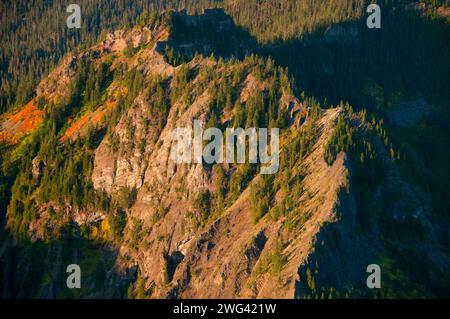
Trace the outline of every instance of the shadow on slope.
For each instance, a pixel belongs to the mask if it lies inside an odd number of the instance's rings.
[[[128,285],[136,280],[136,269],[132,268],[120,273],[115,266],[117,254],[114,248],[97,241],[88,239],[80,235],[81,229],[76,224],[68,224],[64,229],[60,238],[47,242],[39,241],[33,242],[21,240],[15,241],[5,229],[2,234],[2,244],[0,248],[0,288],[2,299],[42,298],[126,298]],[[66,280],[70,274],[66,272],[67,266],[71,264],[78,264],[81,269],[81,289],[68,289]]]

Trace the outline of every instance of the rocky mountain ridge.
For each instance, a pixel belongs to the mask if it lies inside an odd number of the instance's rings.
[[[423,236],[435,235],[431,242],[424,243],[421,252],[427,245],[439,245],[443,231],[430,218],[427,197],[402,177],[396,163],[400,159],[385,135],[381,122],[364,112],[354,112],[350,106],[343,104],[333,108],[322,109],[317,101],[299,94],[286,71],[271,59],[252,54],[240,59],[193,54],[186,46],[173,47],[173,15],[162,15],[152,25],[109,33],[103,42],[80,53],[72,53],[38,85],[34,101],[45,115],[27,134],[37,139],[40,150],[30,150],[30,166],[25,166],[22,179],[32,176],[34,187],[22,193],[20,180],[13,189],[12,204],[8,206],[7,225],[12,237],[1,253],[5,281],[12,286],[21,286],[16,274],[7,279],[16,264],[26,269],[28,260],[12,251],[21,240],[49,244],[48,255],[56,254],[58,271],[38,281],[35,296],[51,297],[67,294],[60,277],[65,261],[78,262],[88,268],[87,283],[80,297],[127,297],[131,298],[303,298],[303,297],[343,296],[344,293],[371,294],[365,290],[366,266],[390,258],[383,256],[385,246],[392,243],[378,241],[385,225],[395,229],[405,220],[416,225]],[[205,127],[280,127],[280,170],[272,176],[258,175],[258,164],[176,164],[169,158],[174,143],[171,134],[175,128],[190,127],[195,119],[201,121]],[[74,184],[67,194],[57,190],[57,181],[52,180],[53,175],[58,178],[58,167],[65,167],[75,179],[62,184]],[[428,257],[438,269],[444,269],[450,261],[440,252]],[[182,23],[208,23],[208,18],[181,18]],[[74,241],[80,246],[67,250],[65,258],[60,245]],[[417,193],[423,196],[412,209],[402,203],[406,199],[412,203]],[[392,198],[388,205],[378,212],[379,197]],[[361,198],[375,205],[369,210],[361,211]],[[2,132],[8,132],[8,120],[2,122]],[[58,194],[46,199],[46,194],[56,188]],[[22,287],[8,292],[26,295]],[[49,125],[48,135],[38,131]],[[362,173],[368,171],[375,177],[370,179]],[[395,247],[402,243],[392,236]],[[28,145],[25,138],[17,146]],[[436,275],[432,285],[439,286]],[[203,47],[189,43],[189,48]],[[401,197],[395,197],[397,191],[403,192]],[[79,160],[73,165],[71,156]],[[361,187],[369,188],[361,195]],[[412,287],[420,292],[420,284]],[[222,22],[219,29],[228,27]]]

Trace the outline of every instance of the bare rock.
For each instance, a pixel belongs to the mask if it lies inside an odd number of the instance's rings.
[[[41,158],[38,156],[37,156],[33,159],[32,164],[32,172],[33,178],[35,181],[39,181],[42,175],[43,169],[45,165]]]

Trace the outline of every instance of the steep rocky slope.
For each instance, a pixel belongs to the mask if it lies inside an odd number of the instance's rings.
[[[186,47],[207,54],[222,51],[202,46],[204,39],[190,45],[176,43],[171,14],[165,14],[150,25],[112,32],[99,44],[83,52],[71,54],[39,84],[34,101],[40,101],[41,125],[29,126],[27,139],[15,139],[11,159],[23,162],[22,172],[14,183],[6,217],[8,234],[0,251],[2,275],[1,287],[5,296],[59,297],[211,298],[283,298],[355,295],[373,296],[365,287],[366,265],[392,259],[386,256],[386,247],[399,250],[408,239],[413,254],[431,251],[425,258],[429,263],[430,285],[424,288],[421,281],[411,283],[413,291],[438,295],[444,291],[435,273],[449,280],[444,272],[450,262],[440,243],[447,241],[445,223],[431,217],[427,195],[402,176],[397,164],[400,156],[388,141],[380,121],[364,112],[357,113],[344,104],[325,110],[313,99],[299,95],[287,72],[271,60],[249,55],[239,60],[193,54]],[[204,127],[280,127],[280,168],[276,174],[267,176],[258,173],[260,164],[177,164],[169,157],[174,144],[172,133],[175,128],[192,127],[193,120],[200,120]],[[64,288],[65,264],[81,263],[87,285],[77,294]],[[392,235],[406,224],[411,222],[420,235],[411,238]],[[193,17],[176,14],[177,23],[203,24],[209,17]],[[11,115],[1,126],[2,134],[10,134],[17,127],[9,124],[18,115]],[[35,275],[35,289],[27,293],[24,282]],[[45,251],[48,257],[38,263],[30,256]],[[47,269],[41,276],[31,271],[33,267]],[[22,279],[14,269],[22,269],[27,275]],[[417,205],[404,205],[405,200]]]

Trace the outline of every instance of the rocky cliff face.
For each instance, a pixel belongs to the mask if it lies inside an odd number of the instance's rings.
[[[317,125],[322,132],[314,146],[315,151],[308,156],[302,166],[307,177],[303,196],[299,194],[298,202],[303,208],[303,214],[309,217],[299,230],[289,231],[284,219],[274,222],[268,217],[255,224],[252,218],[252,210],[249,204],[249,188],[262,177],[257,176],[222,215],[198,229],[192,225],[192,216],[197,213],[189,200],[204,189],[212,189],[211,174],[200,164],[178,168],[168,159],[169,144],[163,140],[167,136],[163,129],[161,147],[148,156],[149,165],[142,179],[132,185],[139,188],[137,199],[130,212],[131,219],[142,220],[142,243],[136,251],[122,245],[121,252],[131,257],[132,263],[137,263],[149,286],[155,287],[152,297],[224,298],[247,297],[272,298],[276,297],[291,298],[295,296],[295,286],[303,279],[298,276],[298,270],[312,250],[315,237],[324,223],[337,221],[335,210],[339,189],[345,184],[348,172],[344,164],[346,156],[342,153],[330,168],[323,158],[324,148],[333,129],[333,123],[339,113],[337,109],[328,111]],[[283,242],[282,254],[287,258],[286,264],[278,274],[272,274],[269,258],[278,248],[280,238]],[[187,112],[197,118],[201,109],[195,101]],[[157,212],[158,206],[162,205],[163,217],[154,224],[152,218]],[[131,226],[124,238],[131,237],[134,230]],[[175,123],[185,124],[181,118],[176,119]],[[135,166],[134,171],[140,171],[140,166]],[[94,172],[93,179],[100,178]],[[194,119],[188,117],[187,124]],[[96,167],[102,165],[98,160]],[[307,194],[314,194],[310,199]],[[173,118],[169,116],[169,123]]]
[[[346,154],[341,154],[331,167],[324,161],[324,152],[340,110],[334,109],[324,112],[314,122],[308,118],[311,108],[302,104],[290,91],[289,87],[280,87],[276,106],[287,118],[288,127],[281,141],[288,150],[289,140],[305,131],[307,126],[314,127],[315,136],[311,151],[298,165],[294,174],[303,180],[303,189],[294,196],[295,206],[301,207],[301,216],[290,216],[294,220],[301,218],[302,222],[295,226],[285,217],[274,220],[268,215],[255,223],[250,197],[252,187],[257,187],[263,177],[253,174],[245,185],[241,182],[235,195],[222,210],[202,221],[202,213],[193,203],[198,195],[207,192],[213,195],[217,190],[215,170],[202,164],[175,164],[169,156],[175,142],[171,139],[174,128],[191,127],[194,120],[200,120],[205,126],[213,115],[213,108],[218,99],[218,89],[226,83],[232,85],[236,103],[252,103],[258,94],[265,95],[273,84],[271,65],[264,66],[268,75],[260,75],[251,60],[224,63],[211,58],[196,57],[186,64],[176,67],[169,64],[158,48],[158,41],[137,51],[128,59],[119,54],[127,48],[126,43],[148,42],[151,36],[145,36],[148,29],[127,32],[118,31],[108,36],[103,43],[87,52],[95,52],[94,59],[100,60],[119,51],[112,64],[114,68],[120,59],[126,60],[128,67],[142,73],[148,79],[158,79],[163,89],[163,98],[169,103],[167,114],[155,108],[157,97],[146,89],[139,92],[111,130],[101,141],[94,154],[94,165],[91,178],[94,188],[115,197],[124,190],[136,192],[136,199],[126,212],[128,221],[124,230],[116,262],[117,269],[138,268],[140,277],[149,297],[204,297],[293,298],[296,294],[296,288],[303,279],[298,275],[298,270],[312,251],[315,237],[324,223],[337,221],[335,210],[339,191],[347,180],[348,172],[345,163]],[[106,214],[73,210],[73,220],[80,225],[92,225],[106,220]],[[216,124],[223,127],[234,120],[239,109],[218,110]],[[241,165],[223,165],[226,177],[229,181],[242,169]],[[47,98],[63,89],[45,84],[51,80],[43,80],[39,92],[47,92]],[[65,61],[49,78],[70,72],[71,64]],[[269,206],[274,207],[286,196],[280,189]],[[279,269],[274,269],[275,254],[281,259]],[[81,53],[79,57],[86,57],[87,53]],[[167,34],[158,29],[157,34]],[[155,39],[165,41],[164,36]]]
[[[203,226],[198,226],[199,212],[192,204],[192,200],[200,193],[206,191],[214,192],[213,172],[201,164],[176,164],[169,157],[172,145],[171,132],[178,127],[190,127],[195,119],[200,119],[205,123],[210,114],[209,109],[213,97],[211,91],[220,83],[208,83],[202,76],[202,68],[209,67],[214,73],[224,74],[240,65],[220,65],[213,60],[196,59],[187,64],[187,71],[193,73],[192,80],[201,90],[194,88],[190,95],[191,104],[186,104],[183,97],[172,102],[164,127],[159,131],[152,128],[158,120],[150,116],[151,98],[142,94],[137,97],[132,108],[124,114],[114,130],[119,139],[119,151],[114,151],[107,139],[103,140],[96,151],[92,179],[94,186],[111,194],[118,191],[124,187],[137,190],[137,199],[130,209],[128,217],[131,222],[127,225],[120,251],[130,265],[138,265],[146,285],[153,297],[207,298],[212,297],[232,298],[236,297],[289,298],[296,296],[296,288],[304,279],[297,273],[314,249],[315,239],[323,224],[339,222],[336,213],[340,191],[348,181],[348,173],[346,155],[341,153],[331,167],[324,160],[325,149],[331,137],[340,109],[333,109],[325,112],[315,124],[304,120],[308,113],[295,97],[281,96],[278,106],[288,112],[292,126],[282,143],[287,143],[292,136],[301,133],[305,126],[314,125],[317,132],[316,140],[311,153],[306,156],[298,168],[297,174],[304,176],[302,193],[295,194],[296,205],[302,208],[303,224],[292,230],[286,218],[275,221],[265,217],[255,225],[249,203],[250,189],[261,177],[255,176],[219,218],[212,218]],[[241,84],[236,85],[240,101],[244,103],[255,90],[263,92],[267,82],[256,80],[255,74],[249,73]],[[282,269],[274,274],[271,258],[278,249],[285,260]],[[135,223],[140,224],[139,231],[140,244],[134,249],[130,244],[136,235]],[[127,135],[126,122],[133,123],[133,135]],[[354,219],[354,204],[349,206],[350,219]],[[234,169],[225,167],[226,175],[233,175]],[[177,83],[169,76],[170,86],[173,90]],[[227,121],[228,114],[223,114],[222,122]],[[173,69],[175,75],[181,70]],[[144,147],[137,147],[142,142]],[[131,144],[131,149],[125,150]]]
[[[364,287],[367,265],[378,261],[385,244],[379,240],[383,222],[413,216],[421,225],[428,225],[426,235],[437,231],[427,217],[427,204],[422,205],[421,214],[412,213],[396,198],[376,217],[361,211],[361,193],[357,190],[361,177],[361,166],[373,169],[364,158],[377,155],[385,170],[381,181],[372,184],[374,192],[364,199],[378,204],[380,196],[388,197],[401,189],[405,198],[415,198],[410,184],[402,179],[377,126],[366,121],[364,115],[355,113],[345,106],[322,110],[314,100],[296,96],[286,71],[274,64],[273,60],[250,56],[241,60],[187,55],[188,62],[175,65],[161,48],[172,43],[170,24],[162,18],[153,25],[108,34],[103,42],[81,53],[69,55],[37,88],[37,97],[48,103],[63,99],[73,91],[74,79],[80,72],[80,60],[89,62],[96,71],[103,62],[113,76],[104,86],[99,104],[80,107],[79,113],[69,115],[70,125],[63,126],[58,136],[58,145],[69,148],[80,143],[93,144],[83,155],[92,160],[92,169],[80,176],[99,198],[106,199],[109,205],[98,205],[97,197],[85,205],[71,203],[70,196],[42,203],[38,191],[30,196],[37,209],[27,231],[32,242],[49,241],[47,229],[76,224],[75,238],[81,241],[76,249],[66,252],[77,260],[101,259],[100,268],[88,273],[90,286],[84,292],[86,296],[125,297],[123,290],[128,288],[128,297],[149,298],[273,298],[318,297],[322,294],[332,294],[330,287],[342,292],[349,287]],[[257,165],[239,164],[177,164],[169,157],[174,144],[171,133],[177,128],[190,128],[195,120],[200,120],[204,127],[280,127],[280,170],[270,177],[258,174]],[[52,164],[46,159],[35,155],[32,162],[32,176],[39,190]],[[33,291],[38,296],[51,297],[58,294],[61,281],[51,277],[44,282],[44,291]],[[201,19],[178,14],[175,18],[189,26],[207,23],[216,12],[211,12]],[[11,264],[27,265],[16,256],[5,257],[14,250],[1,248],[0,257],[9,260],[8,273],[12,271]],[[361,149],[337,144],[347,139],[358,139]],[[63,267],[61,248],[49,250]],[[436,256],[436,264],[445,265],[449,261]],[[105,274],[99,284],[94,278],[102,270]],[[228,28],[230,21],[221,19],[220,28]],[[10,207],[8,215],[10,226],[15,218]],[[117,216],[121,216],[120,231],[116,231]],[[330,148],[336,151],[331,161]]]

